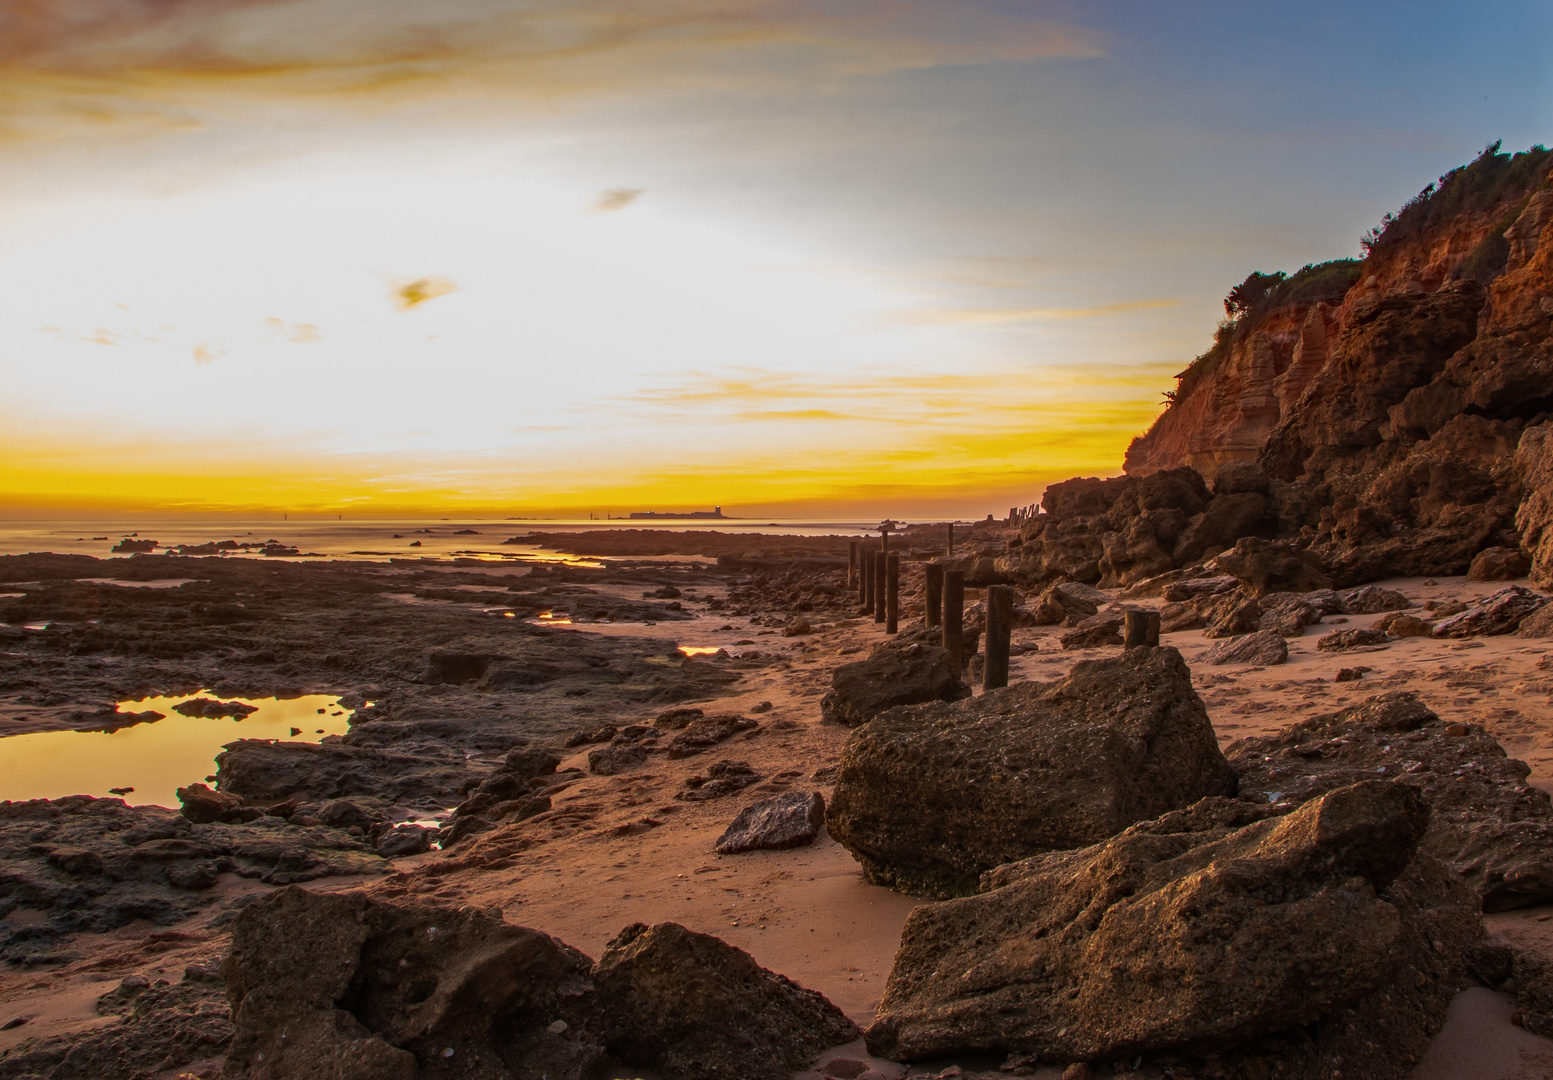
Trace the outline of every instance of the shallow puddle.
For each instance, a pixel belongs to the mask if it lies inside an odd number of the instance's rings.
[[[330,735],[346,733],[351,710],[342,708],[337,697],[316,694],[290,699],[221,698],[207,691],[194,695],[149,698],[117,704],[121,713],[152,711],[165,714],[161,720],[138,723],[110,732],[55,731],[0,737],[0,800],[16,801],[81,794],[103,797],[117,794],[133,805],[153,804],[177,808],[176,788],[201,781],[215,772],[214,759],[225,744],[245,737],[315,743]],[[173,707],[195,698],[240,702],[256,709],[239,719],[180,715]]]

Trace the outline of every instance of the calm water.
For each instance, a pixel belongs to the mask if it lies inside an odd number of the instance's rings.
[[[170,546],[234,540],[246,544],[273,540],[307,554],[350,559],[368,559],[466,556],[480,558],[576,562],[563,554],[527,545],[503,545],[505,539],[534,531],[572,532],[599,529],[715,530],[732,533],[776,533],[801,536],[830,535],[859,535],[877,527],[877,522],[761,519],[709,521],[634,522],[626,520],[370,520],[352,521],[87,519],[77,520],[0,522],[0,555],[39,552],[67,553],[111,557],[110,548],[130,535],[159,542],[158,554]],[[278,557],[245,552],[253,558]]]
[[[61,731],[14,735],[0,739],[0,800],[21,800],[82,794],[103,797],[113,794],[112,789],[134,788],[121,796],[132,805],[154,804],[178,808],[175,789],[202,780],[215,772],[215,758],[225,744],[246,737],[317,743],[327,735],[346,733],[351,710],[342,708],[337,697],[312,695],[295,698],[219,699],[242,702],[258,710],[240,719],[187,717],[173,711],[173,707],[194,697],[217,698],[207,691],[194,695],[149,698],[118,703],[119,712],[163,712],[165,718],[107,732]]]

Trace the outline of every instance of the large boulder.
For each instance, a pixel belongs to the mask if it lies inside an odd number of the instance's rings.
[[[1220,798],[1136,827],[1101,845],[1033,858],[987,875],[984,894],[918,907],[909,915],[876,1021],[866,1032],[871,1053],[898,1060],[918,1060],[956,1053],[1012,1053],[1046,1062],[1103,1061],[1162,1051],[1186,1058],[1191,1075],[1212,1055],[1217,1076],[1258,1076],[1313,1077],[1346,1076],[1401,1080],[1427,1045],[1464,975],[1463,951],[1483,940],[1473,901],[1459,879],[1416,848],[1428,825],[1428,810],[1416,789],[1374,780],[1335,791],[1280,818],[1269,807]]]
[[[832,688],[821,701],[822,721],[855,727],[867,722],[880,713],[893,707],[937,701],[952,702],[970,696],[970,688],[963,683],[948,650],[920,642],[898,647],[887,645],[878,649],[867,659],[839,666],[832,672]]]
[[[1035,625],[1061,625],[1073,626],[1097,613],[1101,606],[1110,601],[1104,592],[1079,582],[1068,581],[1055,583],[1043,591],[1032,607]]]
[[[1488,912],[1553,902],[1553,802],[1547,793],[1526,783],[1530,766],[1513,758],[1479,726],[1444,722],[1411,692],[1398,692],[1368,699],[1359,705],[1296,724],[1276,734],[1239,740],[1226,748],[1226,756],[1239,774],[1242,796],[1297,804],[1369,777],[1402,778],[1419,789],[1432,809],[1423,848],[1462,874]]]
[[[313,894],[294,887],[270,894],[245,908],[234,923],[231,953],[221,966],[236,1027],[224,1075],[254,1080],[330,1077],[334,1080],[412,1080],[417,1076],[454,1076],[476,1080],[580,1080],[600,1066],[603,1057],[586,956],[538,931],[512,926],[468,908],[408,907],[373,901],[360,894]]]
[[[1180,653],[1169,647],[1133,649],[1116,658],[1079,662],[1061,682],[1016,684],[967,701],[898,708],[882,714],[854,733],[844,750],[826,818],[827,830],[857,858],[871,881],[920,895],[954,895],[972,891],[980,873],[1000,864],[1050,850],[1080,847],[1106,839],[1132,824],[1190,804],[1207,795],[1233,795],[1235,783]]]
[[[1308,551],[1297,548],[1287,542],[1245,537],[1237,541],[1233,549],[1217,556],[1217,566],[1220,571],[1236,577],[1253,596],[1260,597],[1270,592],[1285,591],[1305,592],[1332,588],[1333,582],[1324,571],[1317,556]]]
[[[633,923],[612,940],[592,972],[604,1013],[608,1045],[617,1056],[679,1080],[786,1080],[825,1050],[858,1037],[857,1027],[826,998],[758,965],[748,954],[712,936],[696,933],[672,922],[653,926]]]

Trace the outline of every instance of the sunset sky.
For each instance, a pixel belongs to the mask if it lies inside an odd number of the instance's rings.
[[[1057,3],[926,0],[654,0],[640,3],[473,0],[0,0],[0,517],[76,516],[80,513],[507,514],[710,507],[757,515],[979,515],[1034,501],[1049,480],[1119,471],[1122,449],[1153,420],[1171,376],[1208,345],[1226,290],[1249,273],[1357,254],[1359,234],[1435,177],[1501,137],[1507,149],[1553,140],[1553,6],[1541,0],[1464,3]]]

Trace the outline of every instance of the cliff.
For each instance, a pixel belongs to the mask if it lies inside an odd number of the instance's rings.
[[[1426,189],[1365,237],[1366,258],[1308,266],[1292,276],[1253,274],[1230,294],[1214,346],[1181,373],[1167,410],[1127,451],[1122,479],[1054,485],[1041,514],[1024,529],[1023,550],[1005,564],[1014,576],[1031,583],[1066,575],[1118,586],[1202,559],[1246,536],[1283,539],[1317,556],[1338,583],[1353,584],[1395,574],[1456,574],[1486,547],[1522,548],[1533,560],[1538,580],[1553,581],[1553,201],[1553,153],[1540,147],[1511,156],[1496,146]],[[1167,508],[1145,478],[1169,474],[1167,489],[1185,494]],[[1193,470],[1205,483],[1184,479]]]

